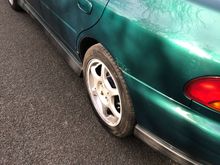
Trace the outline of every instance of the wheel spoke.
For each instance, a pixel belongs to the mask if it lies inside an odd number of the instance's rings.
[[[101,77],[102,81],[109,92],[110,96],[115,96],[119,95],[119,92],[118,92],[117,88],[112,88],[112,87],[106,75],[108,71],[107,70],[105,66],[103,64],[101,67]]]
[[[104,65],[102,65],[101,68],[101,76],[103,83],[106,79],[106,75],[107,71]]]
[[[97,74],[96,70],[97,66],[92,66],[91,69],[91,73],[93,80],[93,85],[96,86],[97,86],[98,82],[102,81],[101,77]]]
[[[104,116],[108,116],[107,115],[108,106],[101,102],[101,114],[102,112]]]
[[[113,99],[111,99],[109,104],[108,107],[111,112],[112,112],[113,116],[117,118],[117,119],[120,118],[120,113],[117,111],[115,106],[114,103]]]
[[[117,120],[117,118],[113,117],[115,116],[109,115],[106,117],[109,121],[114,122],[118,121]]]
[[[114,96],[118,96],[119,94],[119,93],[118,89],[113,88],[109,85],[111,87],[107,87],[107,88],[109,92],[109,94],[112,98]]]

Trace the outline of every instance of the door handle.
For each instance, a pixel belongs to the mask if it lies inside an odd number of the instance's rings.
[[[89,0],[78,0],[78,6],[80,9],[81,10],[87,14],[91,14],[93,6],[91,1]]]

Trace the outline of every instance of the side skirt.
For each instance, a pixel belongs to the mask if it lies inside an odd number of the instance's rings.
[[[75,55],[71,52],[69,50],[54,34],[42,20],[31,6],[29,3],[23,0],[19,0],[18,2],[21,7],[29,14],[34,18],[42,25],[45,30],[46,34],[47,34],[58,49],[60,51],[61,51],[64,56],[65,61],[69,64],[72,69],[76,72],[78,76],[81,76],[82,72],[82,63],[78,61],[75,57]]]
[[[181,164],[192,164],[199,165],[202,164],[198,162],[191,158],[183,152],[175,147],[166,142],[153,134],[150,132],[146,130],[139,125],[136,125],[134,132],[134,135],[140,139],[151,147],[155,149],[156,150],[160,151],[160,152]]]

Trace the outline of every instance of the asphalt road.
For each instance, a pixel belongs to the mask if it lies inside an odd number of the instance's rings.
[[[6,0],[1,0],[0,3],[0,164],[66,164],[124,164],[128,165],[157,164],[174,164],[171,160],[149,147],[139,140],[134,137],[123,139],[116,138],[107,133],[98,122],[91,108],[82,79],[78,77],[65,62],[56,49],[51,43],[39,25],[25,13],[17,13],[11,10]]]

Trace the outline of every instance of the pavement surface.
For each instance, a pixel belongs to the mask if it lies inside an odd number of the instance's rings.
[[[43,31],[41,26],[25,13],[17,13],[10,8],[6,0],[1,0],[0,3],[0,164],[49,164],[53,165],[57,164],[61,165],[76,164],[113,164],[140,165],[148,164],[152,165],[161,164],[176,164],[158,152],[152,149],[139,140],[134,137],[119,139],[112,136],[101,126],[94,114],[86,94],[86,90],[83,84],[83,80],[76,75],[65,62]]]

